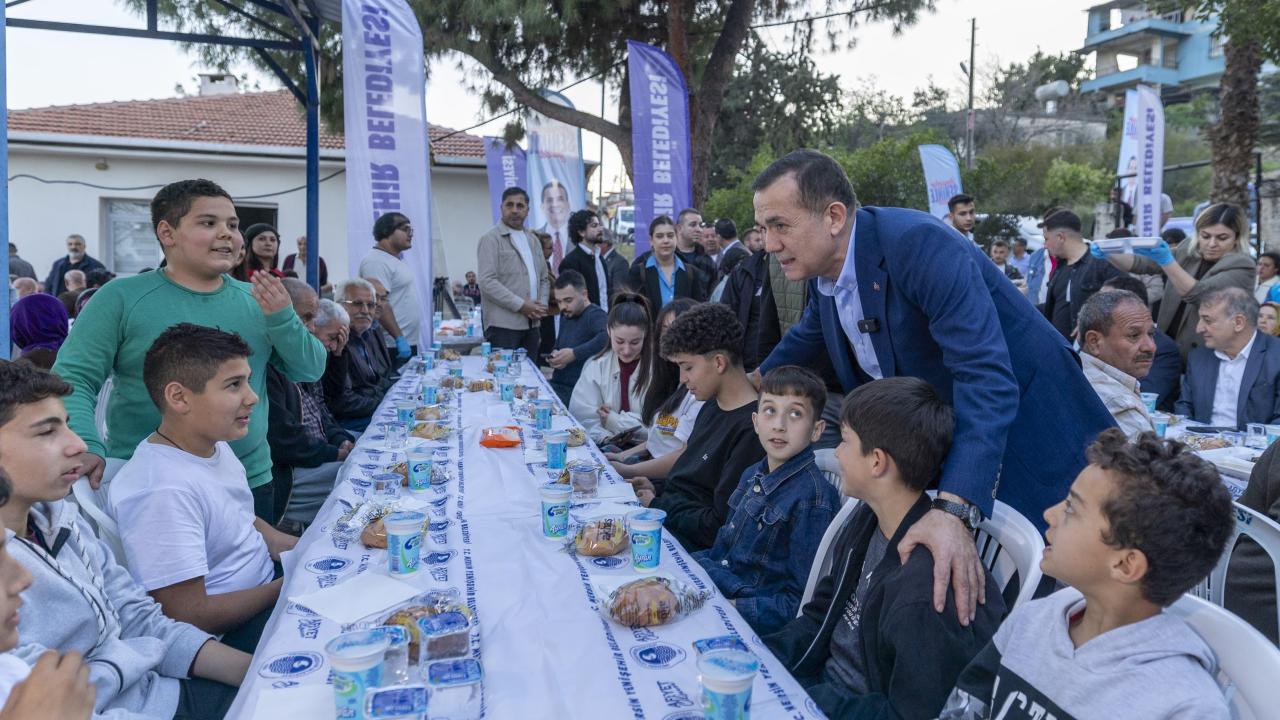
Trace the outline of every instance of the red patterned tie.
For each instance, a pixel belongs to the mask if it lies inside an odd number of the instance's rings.
[[[559,231],[555,231],[553,239],[553,250],[552,261],[553,269],[558,273],[560,265],[563,259],[563,250]]]

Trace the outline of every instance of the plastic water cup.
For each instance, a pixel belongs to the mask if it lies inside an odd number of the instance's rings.
[[[402,482],[400,473],[392,472],[382,472],[372,476],[375,493],[379,495],[395,497]]]
[[[366,690],[382,685],[382,673],[384,657],[392,641],[384,634],[376,630],[363,630],[340,634],[326,644],[325,651],[330,664],[335,701],[336,717],[364,719],[364,700]]]
[[[599,480],[600,468],[593,462],[580,461],[569,464],[568,468],[570,477],[570,484],[576,496],[580,498],[592,498],[596,497]]]
[[[552,422],[552,403],[550,399],[540,399],[534,402],[535,418],[535,429],[545,431],[551,430]]]
[[[492,350],[492,344],[488,341],[483,341],[480,346],[480,352],[482,356],[486,357],[491,354]]]
[[[1251,448],[1262,449],[1267,446],[1267,436],[1266,425],[1262,423],[1247,423],[1247,432],[1246,445]]]
[[[385,516],[383,520],[387,534],[388,571],[392,575],[410,575],[418,571],[421,547],[421,532],[427,517],[422,513],[415,511],[398,511]]]
[[[516,348],[514,351],[514,359],[517,365],[523,365],[527,357],[527,350],[524,348]]]
[[[408,656],[409,638],[407,627],[400,625],[383,625],[371,629],[382,633],[389,639],[390,644],[384,656],[383,669],[383,681],[389,684],[402,684],[410,681]]]
[[[1141,393],[1141,396],[1146,407],[1148,413],[1154,413],[1156,409],[1156,403],[1159,397],[1157,393]]]
[[[571,503],[572,487],[567,484],[551,483],[540,486],[542,527],[543,537],[550,539],[561,539],[566,537],[568,532],[569,511]]]
[[[513,379],[517,379],[521,377],[522,363],[520,362],[514,361],[506,365],[506,377]]]
[[[547,433],[546,440],[547,468],[553,470],[565,469],[567,457],[568,431],[561,430]]]
[[[1156,413],[1152,415],[1155,433],[1163,439],[1166,435],[1169,423],[1169,416],[1164,413]]]
[[[739,650],[715,650],[698,657],[697,664],[702,692],[703,713],[707,720],[745,720],[750,717],[750,703],[753,683],[759,668],[759,661],[753,654]]]
[[[500,400],[504,402],[510,402],[514,400],[515,390],[515,383],[508,380],[503,380],[499,385]]]
[[[1246,433],[1234,431],[1221,432],[1221,437],[1235,447],[1241,447],[1245,445],[1246,441]]]
[[[442,492],[447,483],[448,479],[444,471],[448,465],[449,461],[448,451],[443,448],[437,448],[433,451],[432,458],[432,467],[429,477],[429,483],[436,492]]]
[[[638,572],[645,573],[654,572],[660,564],[661,554],[662,526],[666,516],[666,512],[652,507],[632,513],[627,516],[627,527],[631,544],[632,566]]]
[[[507,364],[500,361],[493,362],[493,375],[497,378],[505,377]]]
[[[418,447],[407,450],[408,484],[409,491],[418,492],[427,490],[431,482],[433,461],[433,455],[431,450],[422,447]]]
[[[396,412],[396,420],[400,423],[411,423],[415,421],[416,402],[409,400],[401,400],[395,402]]]
[[[389,422],[381,424],[381,428],[385,436],[385,443],[388,448],[403,448],[407,442],[408,431],[406,424],[399,422]]]
[[[435,368],[437,359],[437,349],[433,348],[422,351],[423,364],[424,370],[432,370]]]

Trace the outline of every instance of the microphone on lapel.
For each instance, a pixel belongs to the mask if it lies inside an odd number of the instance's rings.
[[[858,321],[857,326],[860,332],[865,333],[873,333],[878,331],[880,326],[879,320],[875,318],[871,318]]]

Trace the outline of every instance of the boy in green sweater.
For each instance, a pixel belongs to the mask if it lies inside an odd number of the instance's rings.
[[[128,460],[139,443],[160,425],[160,416],[143,382],[143,361],[148,348],[166,328],[184,322],[213,326],[240,335],[250,346],[251,387],[263,400],[253,408],[246,436],[229,444],[243,465],[253,494],[256,514],[274,525],[271,460],[266,434],[268,417],[264,381],[268,361],[296,382],[318,381],[325,368],[326,350],[298,317],[280,280],[268,273],[255,273],[250,283],[236,281],[228,275],[243,244],[233,201],[227,192],[209,180],[184,180],[164,186],[151,201],[152,222],[166,260],[166,267],[106,284],[85,307],[60,350],[53,370],[72,386],[73,394],[65,399],[71,426],[89,448],[80,459],[83,471],[95,488]],[[113,381],[106,412],[107,440],[100,438],[94,420],[100,389],[110,376]]]

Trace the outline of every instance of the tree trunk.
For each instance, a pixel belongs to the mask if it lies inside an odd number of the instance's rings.
[[[692,74],[688,54],[689,49],[687,29],[687,0],[670,0],[667,5],[668,50],[682,72],[687,86],[692,86]]]
[[[718,111],[734,70],[736,56],[745,41],[755,6],[755,0],[733,0],[726,13],[724,25],[702,74],[700,86],[695,90],[691,88],[691,152],[693,204],[698,207],[706,200],[709,182],[712,142]]]
[[[1260,122],[1259,98],[1257,88],[1262,59],[1260,49],[1256,41],[1237,41],[1232,39],[1225,45],[1225,69],[1220,81],[1219,105],[1220,115],[1219,121],[1208,129],[1212,155],[1212,180],[1211,201],[1231,203],[1243,207],[1248,207],[1248,184],[1254,163],[1254,150],[1257,142]]]

